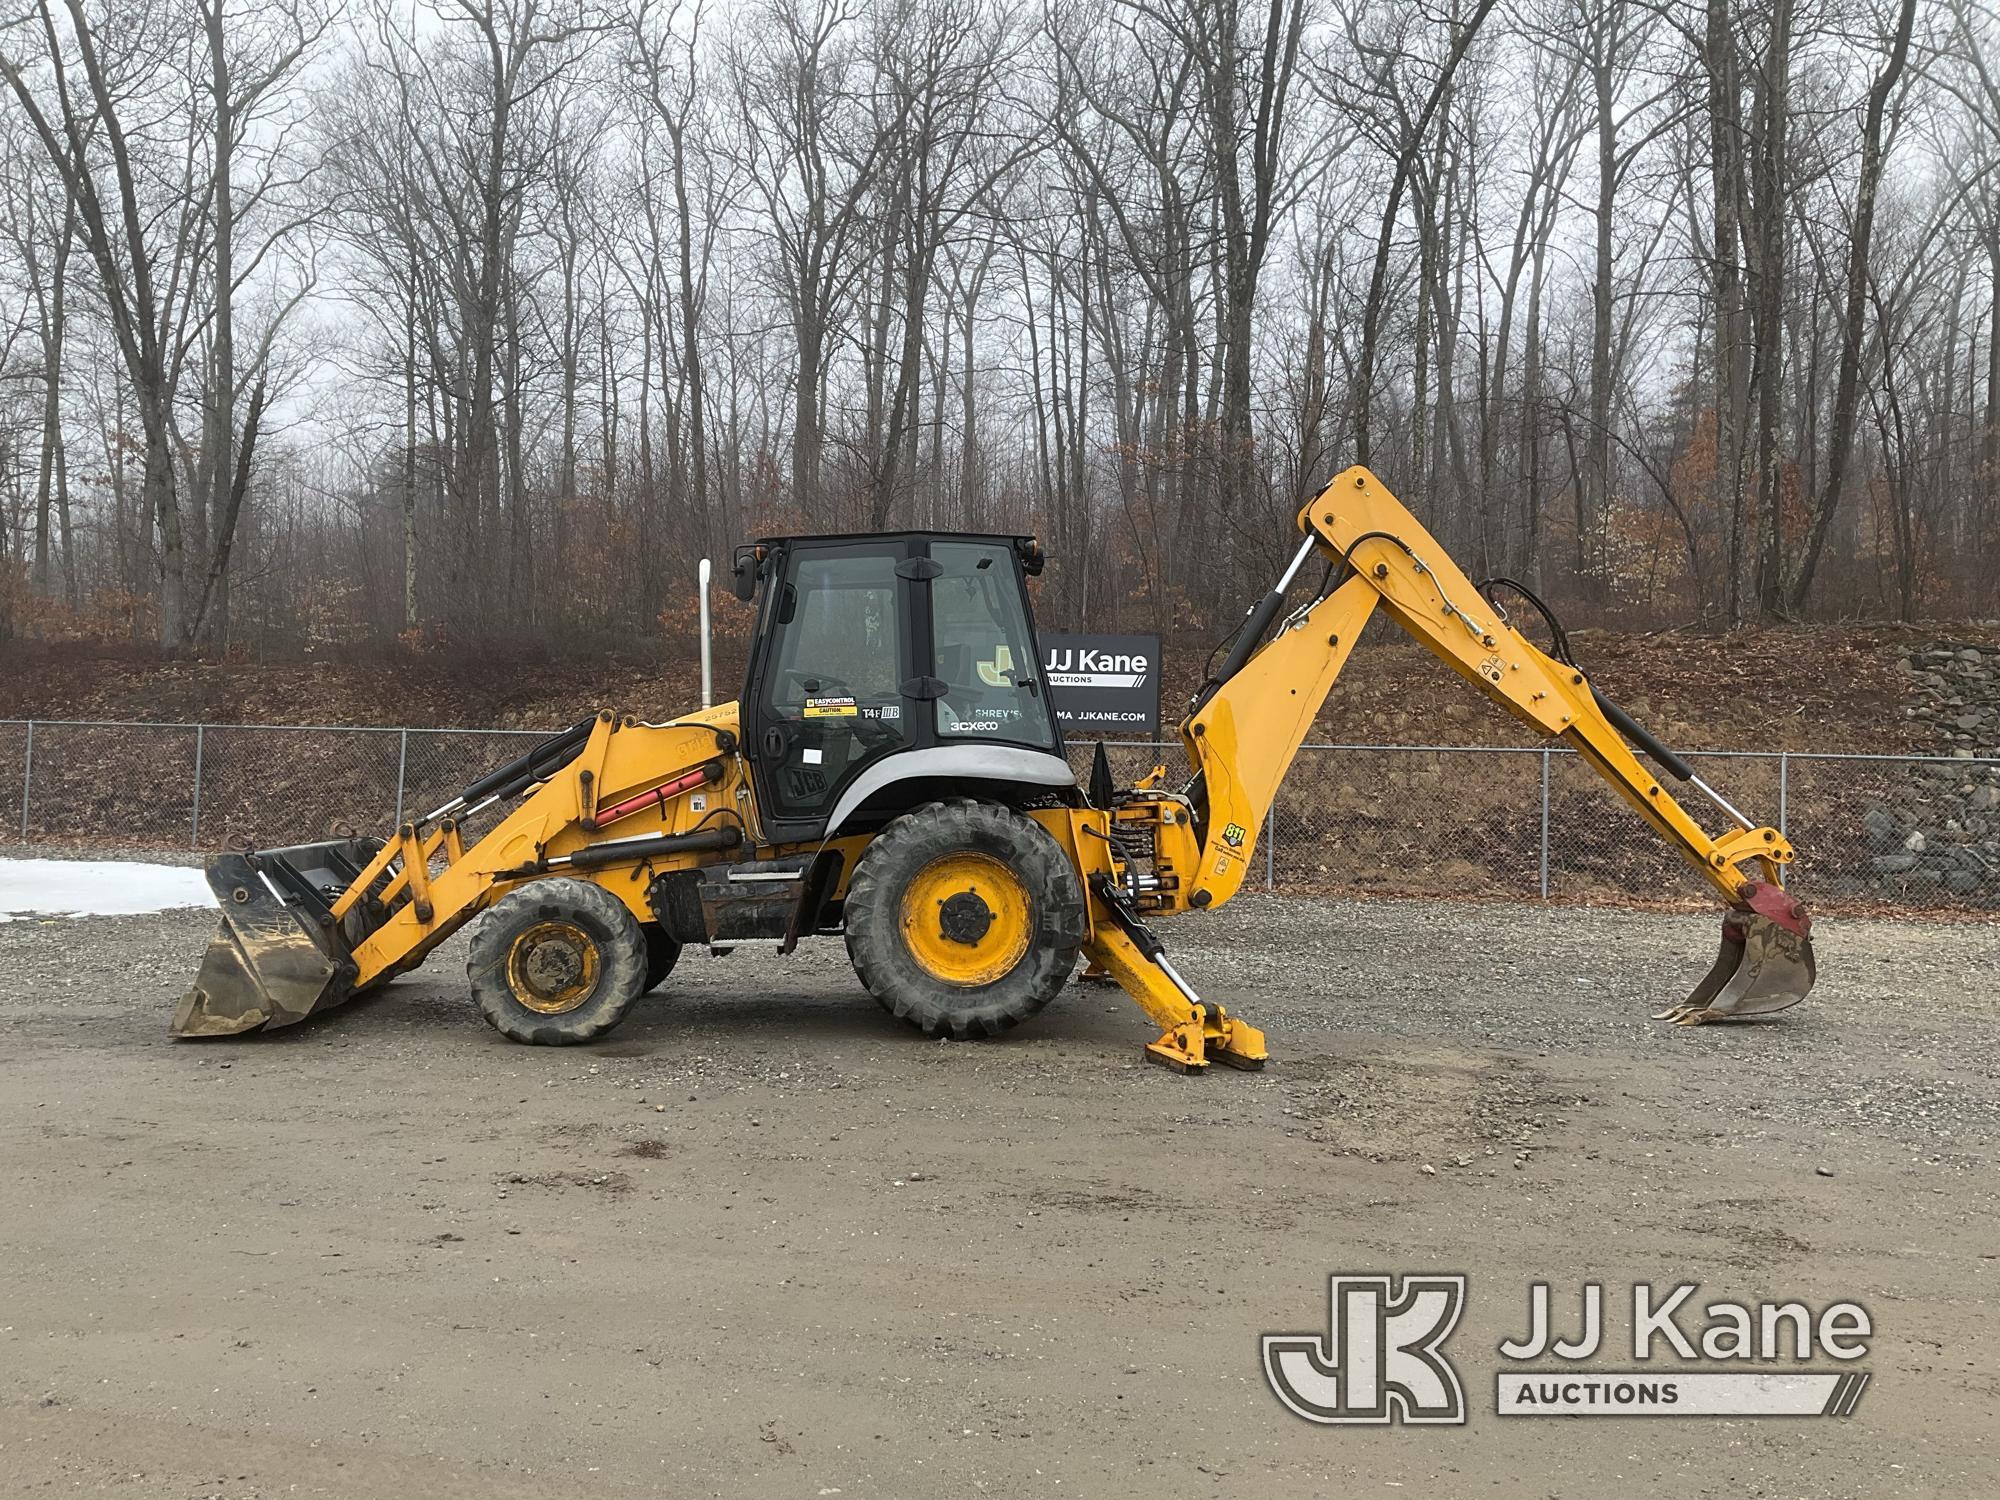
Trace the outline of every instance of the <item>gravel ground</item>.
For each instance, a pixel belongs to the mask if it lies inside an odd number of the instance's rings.
[[[164,1027],[213,921],[201,912],[0,925],[0,1455],[8,1492],[197,1495],[1259,1496],[1373,1493],[1843,1497],[1998,1493],[1994,1208],[2000,1133],[2000,927],[1845,921],[1820,928],[1821,985],[1809,1003],[1768,1023],[1680,1030],[1644,1019],[1706,967],[1715,919],[1619,911],[1251,898],[1164,930],[1185,974],[1271,1033],[1271,1069],[1190,1080],[1139,1065],[1145,1021],[1115,990],[1079,985],[1022,1033],[981,1045],[924,1042],[860,994],[835,942],[794,957],[688,955],[665,993],[596,1049],[520,1049],[482,1027],[462,997],[462,939],[383,995],[271,1037],[170,1045]],[[1612,1368],[1630,1367],[1622,1311],[1632,1281],[1700,1281],[1706,1299],[1859,1299],[1876,1317],[1868,1396],[1852,1419],[1522,1422],[1493,1415],[1494,1344],[1524,1331],[1527,1284],[1548,1279],[1569,1317],[1579,1280],[1605,1282]],[[1472,1290],[1452,1346],[1473,1411],[1465,1429],[1319,1428],[1286,1414],[1261,1379],[1258,1334],[1324,1329],[1329,1272],[1463,1270]]]

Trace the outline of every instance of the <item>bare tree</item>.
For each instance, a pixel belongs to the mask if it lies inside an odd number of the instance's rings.
[[[1991,612],[2000,526],[2000,115],[1990,6],[1853,0],[1844,8],[1597,0],[1049,1],[1031,15],[984,0],[765,0],[724,13],[679,0],[370,0],[341,25],[315,0],[124,7],[107,0],[24,0],[0,25],[0,585],[9,629],[133,629],[177,648],[428,636],[612,645],[675,629],[695,559],[757,532],[918,524],[1038,530],[1056,554],[1041,597],[1048,619],[1220,629],[1284,554],[1296,504],[1348,460],[1372,461],[1451,550],[1604,621]]]

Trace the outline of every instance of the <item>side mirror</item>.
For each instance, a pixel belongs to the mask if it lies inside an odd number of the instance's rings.
[[[747,603],[754,599],[764,548],[746,545],[735,548],[732,560],[732,586],[735,596],[741,601]]]

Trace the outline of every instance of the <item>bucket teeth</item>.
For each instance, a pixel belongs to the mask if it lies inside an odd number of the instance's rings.
[[[1800,1002],[1812,988],[1817,974],[1812,939],[1758,912],[1731,912],[1724,918],[1720,950],[1713,966],[1681,1004],[1657,1013],[1654,1018],[1687,1025],[1776,1013]]]

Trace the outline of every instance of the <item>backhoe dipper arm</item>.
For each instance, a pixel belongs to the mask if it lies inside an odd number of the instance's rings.
[[[1282,780],[1370,615],[1379,607],[1456,672],[1525,723],[1570,745],[1739,910],[1757,912],[1804,937],[1805,914],[1780,891],[1780,869],[1794,857],[1790,844],[1775,829],[1754,826],[1621,710],[1595,693],[1582,671],[1547,655],[1505,621],[1418,522],[1366,468],[1352,467],[1335,478],[1298,516],[1307,541],[1285,576],[1287,583],[1314,554],[1323,554],[1344,582],[1284,619],[1267,645],[1257,641],[1278,615],[1270,595],[1255,608],[1229,661],[1181,727],[1184,743],[1205,797],[1205,818],[1198,818],[1200,854],[1187,905],[1217,906],[1234,894],[1244,878],[1257,836]],[[1710,795],[1737,827],[1712,838],[1627,747],[1627,738],[1642,746],[1666,772]]]

